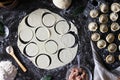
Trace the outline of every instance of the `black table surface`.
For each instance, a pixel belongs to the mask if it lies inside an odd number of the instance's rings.
[[[77,55],[79,54],[80,60],[80,64],[89,68],[92,73],[93,73],[94,65],[94,63],[92,55],[91,47],[90,42],[90,37],[89,39],[90,34],[88,32],[88,27],[87,29],[88,22],[87,24],[88,16],[89,12],[91,8],[92,8],[97,5],[96,4],[91,2],[93,0],[73,0],[72,4],[71,5],[67,10],[63,10],[59,9],[53,5],[52,0],[19,0],[19,4],[13,9],[6,9],[0,8],[0,21],[3,21],[6,26],[8,27],[10,32],[8,37],[2,40],[0,40],[0,51],[1,57],[0,55],[0,60],[5,60],[7,59],[12,61],[18,68],[18,73],[15,79],[16,80],[40,80],[41,78],[42,77],[46,75],[51,75],[53,76],[53,80],[65,80],[66,74],[67,72],[72,66],[77,65],[77,56],[75,58],[72,62],[66,65],[65,66],[50,70],[46,70],[40,69],[34,66],[34,64],[28,59],[23,55],[21,53],[17,45],[17,39],[18,37],[17,32],[19,23],[20,23],[24,16],[28,15],[30,13],[35,10],[39,8],[44,8],[56,13],[65,18],[66,20],[71,21],[74,23],[78,30],[79,40],[78,39],[79,46]],[[15,54],[18,58],[25,66],[28,70],[26,73],[24,73],[12,58],[7,54],[5,50],[8,45],[9,47],[9,45],[13,46],[15,53]],[[97,1],[101,1],[103,0],[99,0]]]

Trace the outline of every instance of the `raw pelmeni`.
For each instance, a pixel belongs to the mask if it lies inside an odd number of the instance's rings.
[[[100,5],[100,8],[101,12],[106,13],[108,12],[109,8],[107,4],[103,3]]]

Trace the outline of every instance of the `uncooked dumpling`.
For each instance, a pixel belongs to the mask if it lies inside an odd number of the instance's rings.
[[[110,45],[109,43],[108,50],[108,51],[112,53],[116,52],[117,48],[117,45],[115,43],[111,43]]]
[[[96,22],[93,22],[89,23],[88,27],[90,31],[96,31],[98,28],[98,26]]]
[[[112,43],[113,42],[115,38],[114,34],[110,33],[109,33],[106,38],[106,40],[108,43]]]
[[[120,25],[117,23],[115,22],[111,24],[111,31],[118,31],[120,29]]]
[[[110,14],[110,18],[112,21],[116,21],[118,18],[118,14],[116,13],[112,13]]]
[[[104,40],[100,40],[97,42],[97,46],[100,50],[101,49],[106,47],[106,41]]]
[[[93,18],[96,18],[98,15],[99,14],[97,10],[93,9],[95,10],[91,10],[90,12],[90,16]]]
[[[120,32],[118,35],[118,39],[120,42]]]
[[[108,12],[109,8],[107,4],[103,3],[100,5],[100,8],[101,12],[106,13]]]
[[[101,24],[100,26],[100,30],[102,33],[106,33],[108,30],[108,26],[104,24]]]
[[[108,22],[108,18],[106,14],[102,14],[101,16],[100,14],[99,21],[101,23],[107,23]]]
[[[92,40],[94,41],[98,41],[100,38],[100,34],[98,33],[93,33],[91,37]]]
[[[115,59],[114,56],[110,55],[109,54],[106,58],[106,62],[109,64],[110,64],[114,63]]]
[[[72,0],[53,0],[54,5],[59,8],[62,9],[67,9],[71,4]]]
[[[120,62],[120,54],[118,57],[118,58]]]
[[[114,12],[119,12],[120,10],[120,4],[118,3],[113,3],[111,6],[111,10]]]

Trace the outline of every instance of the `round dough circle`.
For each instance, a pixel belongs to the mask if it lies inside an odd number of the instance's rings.
[[[100,50],[101,49],[106,47],[106,41],[104,40],[100,40],[97,42],[97,46]]]
[[[108,43],[112,43],[113,42],[115,38],[114,34],[110,33],[109,33],[106,38],[106,40]]]
[[[111,31],[115,31],[114,32],[119,30],[120,29],[120,25],[117,23],[115,22],[111,24]]]
[[[104,33],[108,32],[108,26],[104,24],[101,24],[100,26],[100,30],[103,34]]]
[[[37,27],[41,26],[42,22],[41,23],[41,18],[42,12],[40,10],[36,10],[38,11],[33,12],[29,15],[28,16],[27,18],[26,16],[26,21],[28,25],[31,25],[28,27]]]
[[[115,43],[111,43],[110,45],[109,43],[108,50],[108,51],[112,53],[116,52],[117,48],[117,45]]]
[[[53,14],[49,13],[48,14],[47,12],[43,14],[42,19],[43,24],[48,27],[51,27],[55,24],[56,20],[55,16]]]
[[[50,53],[54,53],[57,52],[58,48],[58,46],[57,42],[54,41],[54,40],[50,40],[45,43],[45,48],[46,52]]]
[[[61,39],[62,43],[66,46],[64,47],[68,47],[66,48],[70,47],[74,46],[76,39],[75,41],[75,36],[69,33],[68,33],[64,35],[63,35]]]
[[[88,27],[90,31],[96,31],[98,28],[98,26],[96,22],[93,22],[89,23]]]
[[[39,49],[36,43],[30,42],[32,43],[30,43],[25,47],[25,51],[26,55],[32,57],[36,56],[39,52]]]
[[[98,41],[100,38],[100,34],[98,33],[94,33],[91,35],[91,39],[94,41]]]
[[[93,9],[95,10],[91,10],[90,12],[90,16],[93,18],[96,18],[98,15],[99,14],[97,10]]]
[[[49,67],[50,63],[51,65],[51,59],[48,55],[44,54],[41,54],[37,56],[36,59],[36,65],[42,68],[46,68]]]
[[[110,18],[112,21],[116,21],[118,18],[119,17],[118,14],[113,12],[113,13],[110,14]]]
[[[120,4],[118,3],[113,3],[111,6],[111,10],[114,12],[119,12],[120,10]]]
[[[47,40],[50,36],[50,33],[48,29],[44,27],[40,27],[36,29],[36,37],[39,41],[43,41]]]
[[[72,0],[53,0],[54,5],[59,8],[62,9],[67,9],[71,4]]]
[[[68,24],[69,23],[64,20],[60,20],[62,21],[58,21],[55,26],[55,31],[59,34],[63,34],[67,33],[70,29],[70,25]]]
[[[102,23],[107,23],[108,22],[108,18],[106,14],[101,14],[99,18],[99,22]]]
[[[24,42],[30,42],[28,41],[32,40],[33,36],[33,31],[29,28],[25,29],[24,29],[20,31],[19,36],[20,40],[22,40]],[[28,35],[29,33],[29,37]]]
[[[104,3],[103,2],[100,6],[100,11],[104,13],[107,13],[109,9],[108,5]]]
[[[115,59],[114,56],[110,55],[109,54],[106,58],[106,62],[109,64],[110,64],[114,63]]]
[[[65,48],[67,49],[62,49],[58,55],[58,60],[59,58],[61,62],[66,63],[70,62],[71,60],[72,58],[73,60],[73,54],[70,50],[69,48]]]

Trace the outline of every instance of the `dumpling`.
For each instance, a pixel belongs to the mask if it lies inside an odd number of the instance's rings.
[[[113,12],[113,13],[110,14],[110,18],[112,21],[116,21],[118,18],[119,17],[118,14]]]
[[[117,45],[115,43],[111,43],[110,45],[109,43],[108,50],[108,51],[112,53],[116,52],[117,48]]]
[[[98,28],[98,26],[96,22],[93,22],[89,23],[88,27],[90,31],[96,31]]]
[[[115,22],[111,24],[111,31],[114,31],[112,32],[117,31],[120,29],[120,25],[117,23]]]
[[[71,4],[72,0],[53,0],[54,5],[59,8],[62,9],[67,9]]]
[[[114,12],[119,12],[120,10],[120,4],[118,3],[113,3],[111,6],[111,10]]]
[[[94,9],[90,11],[90,15],[92,18],[96,18],[98,15],[99,14],[97,10]]]
[[[109,33],[106,38],[106,40],[108,43],[112,43],[113,42],[115,38],[114,34],[110,33]]]
[[[104,40],[100,40],[97,42],[97,46],[100,50],[101,49],[106,47],[106,41]]]
[[[103,2],[100,6],[100,11],[104,13],[107,13],[109,9],[108,5],[104,3]]]
[[[105,24],[101,24],[100,26],[100,30],[102,33],[106,33],[108,30],[108,26]]]
[[[120,62],[120,54],[118,57],[118,58]]]
[[[118,39],[120,42],[120,32],[118,35]]]
[[[99,18],[99,22],[102,23],[107,23],[108,22],[108,18],[106,14],[101,14]]]
[[[106,57],[106,61],[109,65],[110,64],[114,63],[115,59],[113,55],[109,55]]]
[[[91,36],[92,41],[98,41],[100,38],[100,34],[98,33],[93,33]]]

